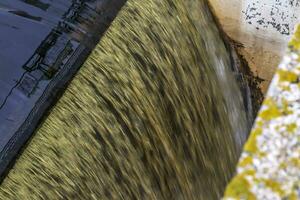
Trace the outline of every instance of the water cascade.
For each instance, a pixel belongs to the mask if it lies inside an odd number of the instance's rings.
[[[233,69],[231,55],[216,24],[205,0],[128,0],[126,4],[55,106],[35,134],[0,187],[0,199],[158,199],[217,199],[221,197],[225,187],[232,176],[243,144],[249,131],[248,113]]]

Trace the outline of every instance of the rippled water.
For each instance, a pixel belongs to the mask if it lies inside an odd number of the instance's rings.
[[[230,69],[229,53],[227,52],[205,2],[201,0],[129,0],[99,44],[71,83],[63,96],[51,112],[21,156],[0,188],[0,199],[151,199],[219,199],[227,182],[232,175],[242,144],[247,132],[246,117],[240,92]]]

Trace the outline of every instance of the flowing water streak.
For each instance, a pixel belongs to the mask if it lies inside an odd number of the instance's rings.
[[[0,187],[0,199],[136,199],[216,199],[220,197],[226,184],[232,175],[238,157],[241,140],[240,136],[245,134],[246,120],[240,93],[233,77],[230,73],[229,55],[204,1],[184,0],[129,0],[125,6],[72,82],[61,99],[53,109]]]

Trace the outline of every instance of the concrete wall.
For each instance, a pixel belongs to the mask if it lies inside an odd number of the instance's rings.
[[[265,80],[261,85],[262,90],[265,93],[284,52],[288,40],[293,32],[295,24],[300,21],[300,0],[265,0],[261,1],[255,0],[209,0],[213,10],[224,30],[230,38],[241,44],[238,48],[239,53],[245,57],[252,71],[261,78]]]
[[[289,44],[289,48],[277,70],[268,91],[249,138],[245,146],[237,168],[237,173],[228,186],[225,193],[226,200],[244,199],[273,200],[287,199],[292,200],[300,199],[300,86],[299,82],[300,78],[300,26]]]

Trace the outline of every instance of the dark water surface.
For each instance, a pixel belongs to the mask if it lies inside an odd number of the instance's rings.
[[[205,2],[201,0],[129,0],[125,6],[72,82],[61,99],[53,109],[0,187],[0,199],[177,199],[216,199],[220,198],[226,184],[232,175],[239,155],[241,146],[247,135],[247,121],[240,92],[231,71],[229,55],[222,39]]]

